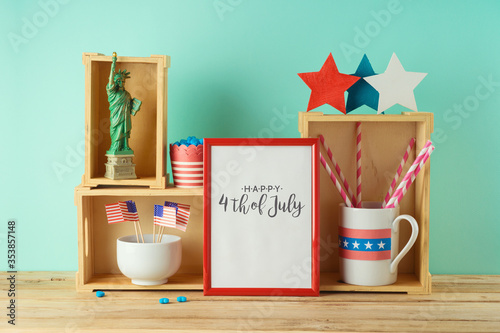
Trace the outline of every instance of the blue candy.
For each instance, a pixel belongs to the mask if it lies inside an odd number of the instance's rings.
[[[100,298],[105,296],[105,293],[102,291],[96,291],[96,296]]]
[[[180,302],[186,302],[187,298],[186,300],[186,297],[182,296],[178,296],[180,297],[177,297],[177,301]]]
[[[187,139],[183,139],[174,143],[174,145],[180,146],[183,145],[187,147],[191,145],[193,145],[198,146],[203,144],[203,139],[198,139],[194,136],[189,136]]]
[[[160,304],[165,304],[169,303],[169,299],[167,298],[160,298],[159,301]]]

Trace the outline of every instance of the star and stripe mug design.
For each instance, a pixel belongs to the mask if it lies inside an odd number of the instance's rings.
[[[400,261],[408,252],[414,244],[417,238],[419,229],[416,221],[411,215],[399,215],[399,207],[393,208],[381,208],[381,202],[363,202],[362,208],[355,208],[347,207],[343,204],[340,205],[339,232],[339,257],[341,280],[349,284],[368,286],[376,286],[394,284],[397,279],[397,268]],[[412,230],[410,238],[402,251],[398,254],[399,234],[399,224],[402,219],[410,223]]]

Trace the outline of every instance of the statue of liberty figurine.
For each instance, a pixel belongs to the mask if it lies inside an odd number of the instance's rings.
[[[106,87],[108,97],[110,114],[110,127],[111,145],[107,153],[115,155],[122,154],[133,154],[132,150],[129,146],[128,141],[130,137],[131,125],[131,115],[135,115],[139,110],[142,102],[135,98],[132,99],[130,93],[124,89],[125,81],[129,77],[130,73],[125,70],[115,72],[116,61],[117,59],[116,53],[113,53],[111,69],[108,83]]]
[[[125,70],[115,72],[117,56],[115,51],[112,57],[112,64],[108,83],[106,87],[109,102],[110,120],[110,127],[111,145],[109,149],[106,153],[108,160],[106,164],[106,170],[105,177],[112,179],[133,179],[137,178],[135,174],[135,166],[132,162],[134,152],[130,147],[128,142],[132,126],[131,121],[131,115],[135,115],[140,108],[142,102],[136,98],[132,98],[129,92],[125,90],[125,79],[130,78],[129,73]]]

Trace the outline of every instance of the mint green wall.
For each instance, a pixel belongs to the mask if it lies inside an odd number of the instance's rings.
[[[418,109],[435,113],[435,152],[432,159],[430,262],[431,273],[500,274],[500,220],[495,212],[500,198],[499,156],[500,130],[500,1],[490,1],[275,1],[253,0],[123,1],[70,0],[12,1],[1,0],[0,5],[0,84],[2,112],[0,127],[2,147],[0,169],[0,269],[6,269],[6,219],[16,218],[18,222],[19,270],[77,270],[77,240],[76,209],[73,204],[73,188],[80,183],[83,172],[84,88],[84,69],[81,52],[142,56],[165,53],[173,58],[169,74],[168,137],[171,142],[190,135],[201,137],[246,137],[264,135],[269,132],[271,119],[279,114],[286,126],[272,134],[277,137],[297,137],[297,113],[306,109],[310,91],[295,73],[318,70],[331,51],[341,72],[353,74],[363,54],[367,54],[376,72],[384,72],[392,53],[396,52],[406,70],[430,73],[415,90]],[[330,106],[323,106],[318,111],[337,113]],[[405,108],[393,106],[388,113],[399,113]],[[370,112],[363,108],[358,113]]]

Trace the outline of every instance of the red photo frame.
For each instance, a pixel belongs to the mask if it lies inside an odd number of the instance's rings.
[[[319,140],[310,138],[294,139],[208,139],[204,140],[204,284],[204,295],[237,295],[288,296],[319,296]]]

